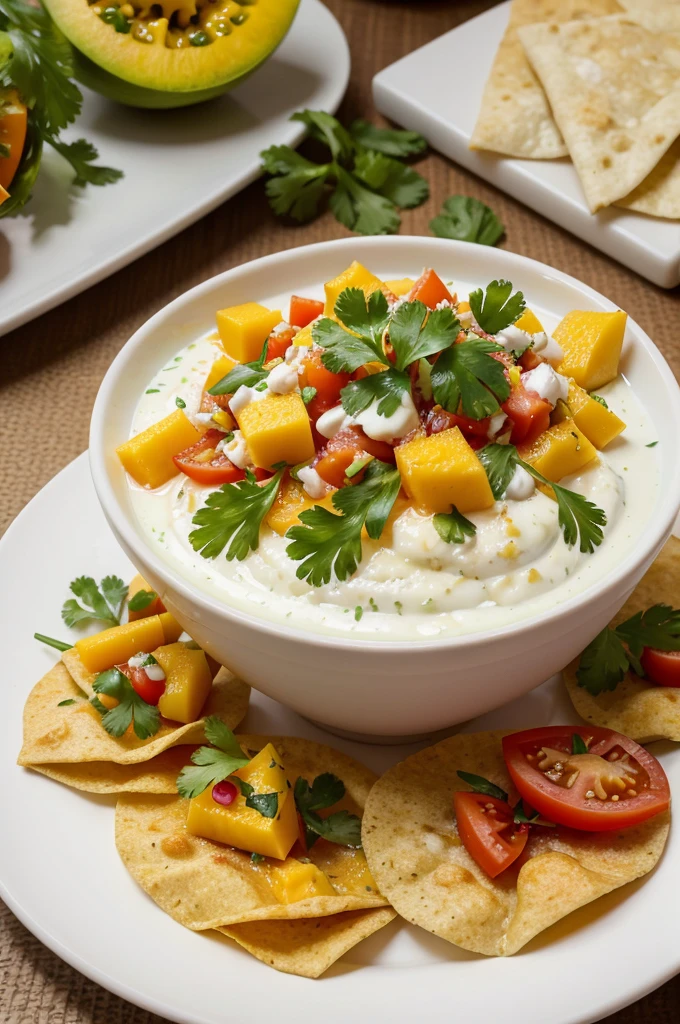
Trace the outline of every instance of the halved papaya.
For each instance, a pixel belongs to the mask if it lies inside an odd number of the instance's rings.
[[[267,59],[283,40],[295,15],[300,0],[128,0],[44,0],[55,22],[76,49],[76,76],[82,83],[108,97],[127,105],[150,108],[174,108],[194,104],[221,94],[240,83]]]

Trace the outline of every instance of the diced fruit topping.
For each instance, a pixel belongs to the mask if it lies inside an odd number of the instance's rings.
[[[589,391],[599,388],[613,380],[617,375],[627,319],[627,313],[620,311],[610,313],[581,311],[572,311],[565,316],[552,334],[564,353],[564,359],[558,370],[567,377],[572,377],[579,386]]]
[[[256,360],[260,354],[264,342],[282,319],[281,312],[277,310],[272,311],[254,301],[226,308],[217,312],[216,316],[219,335],[226,353],[241,363],[247,363]]]
[[[178,409],[164,419],[152,425],[117,448],[117,453],[124,467],[137,483],[144,487],[155,488],[165,483],[178,473],[173,457],[199,440],[201,436],[182,409]]]

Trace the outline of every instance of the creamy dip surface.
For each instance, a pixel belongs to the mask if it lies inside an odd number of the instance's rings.
[[[613,411],[625,421],[627,429],[579,474],[560,480],[560,485],[581,493],[607,513],[603,542],[591,555],[567,546],[558,523],[558,504],[536,488],[525,500],[503,499],[487,510],[466,514],[477,527],[476,535],[457,545],[442,541],[428,517],[407,509],[384,532],[380,542],[363,541],[363,558],[353,578],[315,588],[295,577],[298,564],[285,554],[289,541],[263,524],[259,548],[243,561],[228,561],[223,553],[211,561],[194,551],[189,541],[193,517],[213,488],[202,487],[182,474],[156,490],[146,490],[130,480],[131,500],[142,529],[159,554],[176,572],[209,596],[245,612],[305,631],[395,641],[441,638],[498,628],[543,612],[585,590],[621,562],[642,534],[656,499],[658,471],[655,449],[646,446],[657,440],[652,424],[625,379],[621,376],[599,391]],[[224,353],[214,332],[185,347],[148,383],[133,420],[132,436],[176,410],[176,398],[186,403],[185,413],[196,423],[204,381],[215,358]],[[287,296],[266,302],[273,308],[286,308]],[[538,309],[548,330],[556,321]]]

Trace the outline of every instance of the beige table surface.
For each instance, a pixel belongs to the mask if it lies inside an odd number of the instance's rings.
[[[144,321],[180,293],[215,274],[254,258],[294,246],[349,234],[328,213],[308,226],[290,226],[277,221],[270,211],[259,181],[222,207],[153,252],[73,300],[0,339],[0,530],[4,529],[31,498],[58,471],[86,448],[90,413],[99,384],[116,352]],[[680,375],[680,306],[678,290],[664,292],[434,153],[418,164],[432,186],[429,203],[403,215],[402,233],[428,234],[427,224],[449,194],[462,193],[479,197],[491,205],[507,226],[504,246],[568,272],[604,293],[644,325],[676,372]],[[78,974],[35,940],[0,902],[0,1024],[161,1024],[161,1019],[129,1005]],[[483,0],[417,0],[410,4],[385,0],[325,0],[343,25],[352,49],[353,72],[341,117],[374,116],[370,88],[371,77],[381,68],[491,5]],[[678,1024],[680,1020],[680,981],[676,979],[608,1020],[617,1024]],[[622,968],[644,936],[626,936],[625,949],[603,950],[603,956],[620,956]],[[508,1015],[508,1021],[521,1021],[520,1011]],[[550,1024],[550,1007],[546,1007],[546,1024]],[[1,823],[1,837],[8,823]]]

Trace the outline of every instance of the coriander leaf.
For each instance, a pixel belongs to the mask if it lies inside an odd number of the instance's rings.
[[[348,331],[353,332],[370,344],[375,353],[373,357],[385,362],[385,356],[382,344],[382,338],[389,321],[389,312],[386,298],[380,289],[376,289],[367,298],[362,288],[346,288],[340,293],[334,307],[334,313]]]
[[[425,202],[429,195],[429,187],[427,182],[418,172],[397,160],[376,152],[364,151],[357,156],[353,173],[372,189],[384,196],[397,206],[403,208],[413,208]]]
[[[278,812],[278,792],[269,792],[267,793],[254,793],[246,798],[246,806],[256,810],[265,818],[275,818]]]
[[[336,163],[333,167],[336,179],[336,187],[329,200],[331,208],[338,219],[349,229],[365,235],[392,234],[399,230],[400,220],[395,205],[387,198],[366,188],[357,178]]]
[[[579,733],[573,733],[572,736],[571,751],[572,755],[584,754],[588,753],[588,746]]]
[[[414,131],[379,128],[362,119],[357,119],[350,125],[349,132],[355,142],[366,149],[380,152],[392,157],[405,157],[423,152],[427,147],[427,142],[423,136]]]
[[[58,702],[57,706],[60,707],[75,705],[77,702],[74,698],[69,698]]]
[[[588,645],[581,654],[576,675],[578,684],[594,697],[605,691],[614,690],[624,677],[630,665],[624,645],[613,629],[605,627]]]
[[[112,614],[119,623],[124,603],[128,593],[128,586],[123,580],[116,576],[111,575],[103,578],[100,583],[100,589]]]
[[[344,797],[345,789],[343,782],[329,772],[315,778],[311,788],[306,779],[300,777],[296,780],[294,791],[296,805],[305,825],[307,847],[311,848],[317,838],[321,837],[332,843],[361,849],[361,820],[344,809],[323,819],[316,811],[332,806]]]
[[[316,397],[317,393],[317,389],[313,387],[307,386],[302,388],[301,395],[302,400],[305,405],[308,405]]]
[[[245,756],[241,747],[231,729],[216,715],[212,715],[207,717],[204,723],[204,734],[209,743],[234,759],[243,759]],[[246,757],[244,763],[249,762]]]
[[[508,794],[499,787],[479,775],[459,770],[457,774],[460,779],[468,784],[474,792],[480,793],[502,801],[508,802]]]
[[[363,516],[366,530],[371,539],[377,540],[381,535],[401,487],[401,479],[398,469],[375,458],[367,467],[362,481],[354,486],[341,488],[333,494],[333,505],[346,516],[353,517]]]
[[[233,733],[218,716],[209,716],[204,723],[205,738],[214,746],[201,746],[190,756],[194,766],[184,767],[177,780],[178,793],[185,798],[192,798],[199,795],[210,786],[222,781],[230,776],[235,771],[249,763],[249,758],[245,756]],[[239,779],[233,780],[241,787],[248,785]]]
[[[644,611],[640,611],[616,627],[616,633],[628,646],[630,650],[636,657],[640,656],[644,647],[651,647],[659,650],[670,651],[680,650],[680,610],[665,604],[657,604]]]
[[[35,632],[33,638],[57,650],[64,651],[72,649],[74,645],[55,639],[43,634]]]
[[[83,187],[89,184],[100,186],[114,183],[123,177],[123,172],[114,168],[93,165],[93,161],[98,158],[98,151],[91,143],[84,139],[78,139],[71,143],[63,143],[55,135],[46,135],[45,140],[63,157],[70,163],[75,173],[74,185]]]
[[[134,612],[143,610],[149,606],[156,598],[158,596],[155,591],[142,589],[136,592],[128,601],[128,609]]]
[[[306,828],[306,833],[311,832],[331,843],[361,850],[362,845],[361,836],[361,819],[357,816],[344,809],[322,818],[313,811],[302,815]],[[307,842],[309,848],[309,840]]]
[[[516,321],[522,314],[525,308],[525,303],[523,294],[520,290],[512,294],[512,284],[506,280],[491,281],[484,294],[480,288],[469,295],[469,303],[476,321],[485,333],[494,335]]]
[[[644,446],[648,448],[653,448],[657,446],[658,442],[657,440],[654,441],[649,443]],[[594,397],[596,396],[591,396]]]
[[[390,369],[373,374],[370,374],[359,380],[351,382],[339,392],[343,408],[350,416],[354,416],[366,409],[374,402],[378,402],[377,411],[379,415],[389,417],[400,407],[403,394],[410,393],[410,378],[407,374],[395,369]]]
[[[227,545],[226,558],[229,562],[234,559],[243,560],[250,551],[258,548],[261,523],[271,508],[278,493],[284,469],[279,469],[274,476],[261,485],[257,483],[253,473],[246,470],[246,479],[233,484],[225,484],[208,495],[205,506],[197,511],[192,520],[196,528],[189,535],[189,540],[195,550],[200,552],[204,558],[214,558],[222,552]]]
[[[460,344],[454,344],[440,355],[432,367],[431,380],[435,401],[449,412],[457,413],[461,404],[465,416],[478,420],[497,413],[500,403],[509,398],[510,386],[505,376],[503,364],[491,357],[491,353],[500,349],[495,343],[482,338],[472,338]]]
[[[321,357],[324,366],[333,373],[352,372],[368,362],[379,361],[386,365],[388,361],[381,348],[374,347],[370,339],[357,337],[351,334],[335,321],[328,318],[323,318],[314,323],[312,334],[314,343],[325,349]]]
[[[71,598],[65,602],[62,608],[62,619],[69,628],[80,623],[100,621],[112,626],[119,625],[122,604],[127,593],[127,586],[118,578],[114,576],[104,578],[98,587],[93,577],[82,576],[75,579],[70,585],[70,590],[80,601]]]
[[[450,308],[446,308],[429,312],[423,303],[418,300],[402,304],[394,313],[389,323],[389,339],[395,351],[397,369],[404,370],[413,362],[446,349],[453,345],[460,331],[460,325]]]
[[[158,708],[145,702],[137,693],[128,679],[118,668],[112,668],[98,675],[92,684],[96,694],[103,693],[117,700],[118,704],[111,709],[106,709],[100,700],[95,697],[91,703],[102,715],[102,725],[109,734],[118,738],[124,735],[131,723],[135,734],[140,739],[145,740],[156,734],[160,725],[160,716]]]
[[[315,216],[324,193],[326,180],[330,170],[330,165],[326,164],[321,165],[310,162],[288,146],[274,146],[260,153],[264,170],[273,176],[266,183],[265,190],[273,210],[278,215],[289,215],[299,222],[307,221]]]
[[[521,798],[513,809],[513,822],[516,824],[528,824],[537,823],[540,817],[539,813],[530,808],[533,813],[529,815],[524,809],[524,802]]]
[[[436,236],[455,239],[493,246],[499,241],[504,232],[504,226],[489,207],[478,199],[461,195],[453,195],[444,201],[442,213],[430,222],[430,228]]]
[[[354,142],[349,133],[336,118],[324,111],[314,111],[306,109],[291,115],[290,120],[299,121],[306,125],[311,136],[326,145],[330,150],[334,160],[349,161],[353,155],[355,147]]]
[[[519,457],[516,447],[510,444],[504,445],[493,443],[486,446],[477,452],[478,457],[485,469],[494,498],[499,501],[505,494],[519,462]]]
[[[591,392],[590,397],[591,398],[600,404],[605,408],[608,409],[608,405],[605,399],[601,396]]]
[[[551,484],[558,504],[558,519],[566,543],[570,548],[579,540],[579,550],[585,553],[592,553],[596,547],[600,545],[603,539],[603,527],[607,522],[605,512],[587,499],[584,496],[555,484]],[[529,468],[519,460],[525,469]]]
[[[298,794],[302,795],[301,799],[307,809],[314,810],[326,809],[339,802],[345,796],[345,785],[336,775],[327,772],[316,777],[311,786],[304,779],[300,778],[296,781],[295,789],[296,803],[298,799]]]
[[[257,865],[265,860],[265,858],[263,855],[256,853],[252,853],[250,858],[252,863]]]
[[[453,505],[450,513],[438,513],[433,516],[433,524],[440,537],[447,543],[464,543],[466,538],[474,536],[477,530],[476,525],[459,512]]]
[[[255,361],[237,364],[227,375],[219,380],[213,387],[209,389],[208,394],[213,395],[234,394],[242,386],[254,387],[266,379],[268,372],[263,368],[267,357],[268,341],[268,336],[263,343],[260,356]]]

